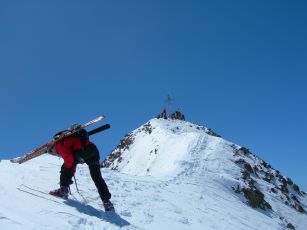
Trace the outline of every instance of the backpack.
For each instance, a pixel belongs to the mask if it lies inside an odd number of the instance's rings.
[[[71,135],[69,135],[69,137],[73,137],[80,138],[81,140],[81,146],[83,149],[86,145],[86,142],[89,141],[89,137],[88,132],[84,129],[79,129],[79,130]]]
[[[83,149],[86,145],[86,143],[89,139],[89,136],[87,131],[85,129],[81,129],[79,128],[76,132],[66,137],[71,137],[80,138],[81,140],[81,146]],[[61,131],[55,134],[53,137],[54,140],[59,140],[59,139],[64,133],[68,131],[69,130],[63,130],[65,131]]]

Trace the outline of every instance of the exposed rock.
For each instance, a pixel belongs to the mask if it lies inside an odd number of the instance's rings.
[[[250,188],[255,188],[255,186],[257,182],[251,178],[248,180],[248,184]]]
[[[120,151],[124,151],[128,149],[129,149],[130,145],[133,144],[134,140],[133,136],[131,134],[127,134],[120,142],[116,149],[118,149]]]
[[[245,147],[240,147],[242,148],[238,149],[238,152],[244,155],[247,155],[252,154],[249,149]]]
[[[296,196],[293,194],[291,194],[291,198],[298,203],[300,203]]]
[[[271,191],[276,194],[277,192],[278,191],[274,188],[271,188]]]
[[[213,136],[218,137],[222,137],[219,135],[211,129],[209,127],[206,131],[207,134]]]
[[[146,132],[144,133],[151,134],[152,132],[152,127],[149,121],[148,123],[143,126],[142,130]]]
[[[290,223],[288,223],[287,226],[287,228],[291,229],[295,229],[295,227]]]
[[[261,163],[265,168],[270,169],[272,168],[270,164],[269,164],[263,160],[262,161]]]
[[[272,173],[266,172],[265,173],[265,177],[262,179],[268,182],[269,183],[271,183],[274,178],[274,175]]]
[[[244,166],[245,170],[247,170],[250,174],[254,172],[253,169],[249,163],[245,163]]]
[[[232,187],[235,192],[236,193],[240,193],[241,191],[240,185],[238,183],[235,188],[233,187]]]
[[[244,180],[248,180],[246,179],[250,178],[250,172],[248,170],[244,169],[242,172],[242,177]]]
[[[246,163],[246,161],[242,158],[239,159],[234,162],[239,165],[242,164],[242,165]]]
[[[293,183],[291,179],[289,178],[287,178],[287,184],[291,186],[292,184],[293,186]]]
[[[287,181],[284,177],[280,177],[279,180],[282,184],[281,183],[280,189],[282,192],[288,194],[289,192],[288,188],[287,187]]]
[[[300,189],[298,185],[294,184],[293,183],[293,187],[292,185],[294,191],[295,191],[300,194]]]
[[[298,203],[296,203],[292,205],[298,212],[302,213],[306,213],[306,212],[302,206]]]
[[[271,210],[272,208],[270,204],[264,199],[264,194],[259,190],[255,188],[243,188],[242,191],[244,195],[249,202],[250,205],[254,208],[260,208],[264,210],[269,209]]]
[[[127,134],[120,142],[114,151],[101,163],[101,167],[104,168],[109,168],[112,164],[112,163],[116,161],[120,162],[122,161],[122,157],[121,156],[123,152],[124,151],[128,149],[132,143],[133,145],[134,139],[131,133],[129,134]],[[118,167],[113,167],[110,169],[116,170],[117,168]]]

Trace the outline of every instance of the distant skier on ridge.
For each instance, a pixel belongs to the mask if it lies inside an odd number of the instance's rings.
[[[99,152],[95,144],[94,144],[89,140],[89,136],[86,130],[80,128],[80,125],[72,125],[69,130],[76,129],[81,129],[74,134],[70,136],[64,138],[56,142],[54,146],[51,147],[49,152],[54,155],[59,155],[63,158],[64,162],[61,168],[60,175],[60,188],[50,192],[50,194],[59,197],[66,199],[68,198],[69,190],[69,186],[73,183],[72,178],[75,173],[77,164],[82,163],[86,163],[89,168],[91,177],[94,182],[104,206],[105,211],[109,211],[114,210],[114,207],[110,200],[111,196],[107,185],[102,177],[100,169],[100,165],[99,161],[100,159]],[[54,139],[57,139],[64,131],[54,134]]]

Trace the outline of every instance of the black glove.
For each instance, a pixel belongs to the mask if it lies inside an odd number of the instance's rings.
[[[81,156],[84,156],[84,150],[78,150],[80,151],[76,151],[74,154],[75,164],[84,164],[85,162],[84,158]]]
[[[53,143],[51,146],[50,144],[47,148],[47,152],[52,155],[56,156],[60,156],[59,155],[56,151],[55,146]]]

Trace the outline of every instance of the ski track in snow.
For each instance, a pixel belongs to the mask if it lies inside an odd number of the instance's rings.
[[[59,229],[132,229],[189,229],[209,230],[213,229],[242,230],[279,230],[286,229],[286,222],[281,220],[277,214],[282,212],[289,217],[289,221],[295,223],[296,229],[303,230],[307,223],[307,216],[280,205],[278,200],[272,200],[275,211],[264,211],[252,208],[245,204],[245,200],[234,193],[232,187],[236,182],[236,174],[240,174],[240,168],[232,165],[233,153],[230,143],[220,138],[206,135],[197,130],[190,133],[191,125],[183,126],[181,121],[170,123],[153,121],[155,127],[153,134],[140,139],[141,143],[136,139],[134,144],[123,158],[122,172],[102,168],[102,174],[112,194],[112,199],[117,212],[104,213],[98,193],[91,179],[86,165],[78,165],[76,176],[80,195],[76,190],[75,185],[71,186],[72,194],[68,200],[64,200],[48,195],[49,191],[58,187],[59,171],[63,160],[52,156],[45,155],[20,165],[4,161],[0,161],[0,223],[1,229],[20,229],[24,230]],[[142,157],[142,151],[147,154],[144,160],[131,156],[131,151],[138,157]],[[167,144],[161,143],[161,139],[166,139]],[[306,198],[300,198],[305,205]],[[168,145],[177,146],[172,149]]]

